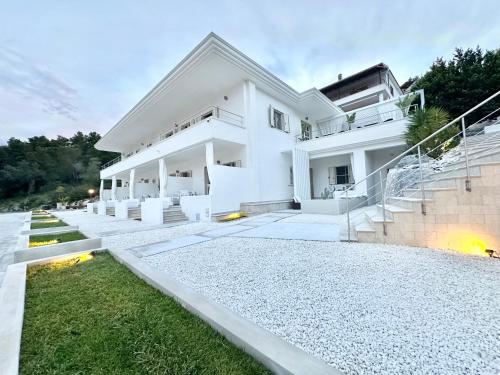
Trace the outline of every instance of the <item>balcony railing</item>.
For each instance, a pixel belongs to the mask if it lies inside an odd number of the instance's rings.
[[[210,106],[182,121],[174,123],[173,127],[159,136],[156,141],[149,141],[146,145],[142,145],[133,151],[118,157],[102,165],[101,170],[109,167],[123,160],[143,151],[148,148],[182,132],[200,123],[205,121],[209,122],[211,118],[216,118],[226,123],[243,128],[244,126],[244,117],[216,106]]]
[[[403,119],[418,108],[417,104],[402,108],[398,108],[393,104],[391,110],[381,111],[377,107],[373,107],[364,109],[363,108],[340,115],[336,116],[332,118],[317,122],[317,128],[313,130],[303,129],[301,134],[296,137],[298,142],[346,132],[353,130]]]
[[[160,136],[160,140],[164,140],[205,120],[212,118],[216,118],[228,123],[239,127],[243,127],[243,117],[239,115],[223,109],[217,106],[210,106],[199,112],[180,122],[176,122],[172,128],[168,131],[164,133]]]

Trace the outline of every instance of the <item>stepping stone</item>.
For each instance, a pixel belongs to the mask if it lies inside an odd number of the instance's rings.
[[[203,232],[202,235],[214,238],[218,237],[227,236],[227,235],[237,233],[246,230],[254,228],[253,226],[237,225],[233,225],[231,226],[215,229],[205,232]]]
[[[129,249],[134,252],[140,257],[150,256],[162,253],[168,251],[184,247],[203,242],[211,240],[211,238],[197,235],[190,235],[171,240]]]

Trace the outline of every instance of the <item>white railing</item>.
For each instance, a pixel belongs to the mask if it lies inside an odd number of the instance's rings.
[[[176,123],[167,131],[162,133],[157,139],[156,141],[149,141],[146,145],[142,145],[133,151],[118,157],[102,165],[101,170],[109,167],[121,161],[141,152],[150,147],[176,135],[185,131],[186,130],[203,122],[210,122],[210,119],[215,118],[231,125],[243,128],[244,126],[244,117],[216,106],[209,106],[184,120]]]
[[[305,141],[316,138],[324,137],[366,127],[404,119],[411,113],[415,111],[419,106],[422,107],[424,102],[422,89],[416,92],[408,94],[399,98],[371,105],[337,115],[321,120],[317,121],[315,129],[311,130],[304,130],[296,137],[297,141]],[[403,106],[403,102],[408,95],[414,98],[420,95],[420,104],[407,105]]]

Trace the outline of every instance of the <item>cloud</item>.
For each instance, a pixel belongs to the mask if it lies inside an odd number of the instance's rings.
[[[0,47],[0,89],[35,103],[43,111],[49,114],[55,114],[72,120],[76,120],[78,107],[74,104],[79,92],[57,77],[47,69],[38,65],[27,57],[10,48],[4,47]]]

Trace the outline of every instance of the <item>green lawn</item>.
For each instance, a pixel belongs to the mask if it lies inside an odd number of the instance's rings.
[[[108,254],[101,254],[91,260],[73,265],[46,265],[29,269],[28,274],[24,323],[21,349],[20,374],[166,374],[171,375],[218,374],[271,374],[262,365],[230,343],[200,319],[192,315],[172,299],[146,284]]]
[[[52,219],[56,217],[52,215],[51,215],[32,215],[31,219],[32,221],[37,220],[43,220]]]
[[[43,222],[31,223],[31,229],[36,229],[49,228],[54,227],[67,226],[67,225],[64,221],[60,220],[52,222]]]
[[[57,240],[58,243],[74,241],[83,239],[87,238],[83,234],[77,231],[72,231],[74,232],[69,232],[57,234],[37,235],[31,235],[29,238],[29,247],[34,247],[38,246],[47,245],[52,241]]]

